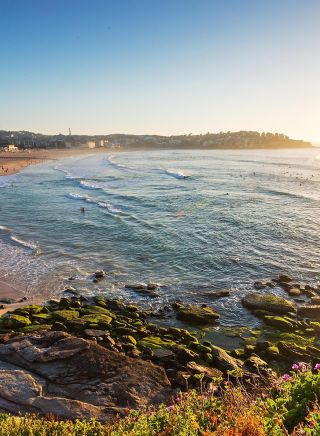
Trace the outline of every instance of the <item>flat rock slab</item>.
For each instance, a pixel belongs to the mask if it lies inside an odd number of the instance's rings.
[[[91,341],[74,337],[64,332],[42,332],[35,333],[11,338],[0,346],[0,408],[13,413],[29,411],[42,414],[51,413],[61,418],[80,419],[88,419],[92,417],[105,421],[117,415],[126,413],[129,409],[167,401],[172,394],[171,386],[163,368],[139,359],[133,359],[121,354],[106,349]]]
[[[271,293],[263,294],[253,292],[247,294],[242,300],[242,305],[251,310],[265,310],[277,314],[285,314],[296,311],[296,305],[292,302],[281,297],[275,295]]]

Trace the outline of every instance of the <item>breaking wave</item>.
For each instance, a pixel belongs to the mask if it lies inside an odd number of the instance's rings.
[[[190,177],[190,176],[186,174],[181,171],[179,171],[172,169],[166,169],[165,171],[167,175],[174,177],[177,179],[185,179]]]

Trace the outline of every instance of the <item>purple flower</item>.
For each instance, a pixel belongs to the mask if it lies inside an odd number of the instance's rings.
[[[287,381],[292,379],[292,377],[288,374],[284,374],[282,378],[283,381]]]
[[[178,403],[182,400],[180,398],[178,395],[175,399],[175,402]]]
[[[176,406],[173,405],[171,405],[167,407],[167,411],[171,411],[175,409],[173,408]]]
[[[315,369],[320,370],[320,363],[318,363],[315,365]]]
[[[299,370],[300,369],[300,365],[298,364],[293,364],[292,367],[293,370]]]

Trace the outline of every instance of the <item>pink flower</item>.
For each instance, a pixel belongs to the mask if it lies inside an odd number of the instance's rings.
[[[282,378],[283,381],[287,381],[292,379],[292,377],[288,374],[284,374]]]
[[[298,364],[293,364],[292,367],[293,370],[299,370],[300,369],[300,365]]]
[[[315,365],[315,369],[320,370],[320,363],[318,363]]]
[[[175,405],[174,407],[174,405],[171,405],[167,407],[167,410],[170,411],[174,410]]]
[[[313,419],[309,421],[309,428],[314,428],[315,424],[315,419],[314,421]]]

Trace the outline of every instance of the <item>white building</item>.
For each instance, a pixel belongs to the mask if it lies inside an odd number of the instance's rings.
[[[95,142],[93,141],[88,141],[86,144],[89,149],[94,149],[96,146]]]

